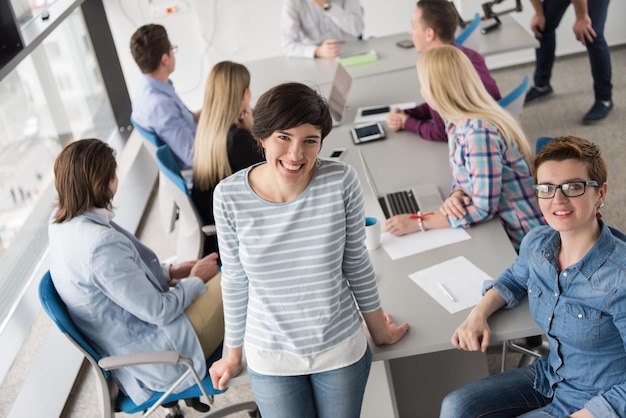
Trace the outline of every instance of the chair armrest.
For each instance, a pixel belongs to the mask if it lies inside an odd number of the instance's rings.
[[[158,352],[145,352],[105,357],[98,361],[98,365],[105,370],[110,370],[129,366],[133,366],[147,364],[178,364],[181,357],[178,352],[172,351],[162,351]]]
[[[202,232],[207,236],[212,236],[217,234],[215,225],[205,225],[203,226],[202,227]]]

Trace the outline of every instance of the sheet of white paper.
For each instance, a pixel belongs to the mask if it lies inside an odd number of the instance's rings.
[[[472,238],[464,229],[458,228],[446,228],[442,229],[432,229],[422,232],[413,233],[397,237],[385,231],[381,236],[381,243],[385,250],[392,260],[394,260],[450,244],[470,239]]]
[[[387,115],[391,112],[380,113],[371,115],[363,116],[362,111],[366,109],[376,108],[385,106],[387,105],[379,105],[375,106],[371,106],[363,107],[358,108],[355,117],[354,124],[359,124],[363,123],[370,122],[386,121]],[[389,105],[390,109],[397,108],[404,109],[402,110],[412,108],[416,106],[416,102],[409,102],[403,103],[393,104]]]
[[[410,274],[409,278],[417,284],[448,311],[452,314],[474,306],[479,302],[482,296],[482,287],[483,281],[493,279],[463,256],[460,256],[414,273]],[[446,294],[446,290],[455,301],[450,300]]]

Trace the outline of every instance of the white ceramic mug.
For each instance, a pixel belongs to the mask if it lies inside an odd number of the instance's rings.
[[[366,231],[366,248],[369,250],[374,250],[380,246],[381,230],[380,223],[376,217],[366,217],[365,221]]]

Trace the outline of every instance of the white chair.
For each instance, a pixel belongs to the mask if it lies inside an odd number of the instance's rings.
[[[456,36],[455,41],[456,45],[461,45],[476,51],[478,51],[479,47],[480,39],[480,33],[477,29],[481,21],[480,16],[477,12],[473,19],[468,26],[463,29],[460,34]]]
[[[520,84],[513,90],[505,96],[501,98],[498,102],[500,106],[507,110],[521,126],[521,115],[527,90],[528,90],[530,81],[530,77],[527,73],[524,78]]]
[[[159,205],[166,205],[160,212],[167,214],[174,213],[169,219],[169,232],[173,232],[176,220],[178,220],[178,235],[176,260],[183,261],[196,259],[202,256],[205,235],[215,235],[215,225],[203,226],[203,222],[193,203],[187,184],[181,173],[169,148],[164,144],[156,150],[156,158],[159,169]],[[174,205],[178,210],[172,210],[170,205]]]

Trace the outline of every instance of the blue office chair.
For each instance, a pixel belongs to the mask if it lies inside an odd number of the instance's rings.
[[[70,316],[66,306],[56,290],[49,271],[43,277],[39,286],[39,296],[43,309],[59,329],[85,356],[93,368],[95,372],[100,393],[100,403],[103,407],[102,416],[106,418],[115,418],[115,411],[121,411],[129,414],[144,411],[144,417],[148,416],[161,405],[175,402],[179,400],[205,396],[212,405],[213,396],[224,392],[213,388],[209,374],[202,379],[197,375],[190,358],[173,351],[157,352],[148,352],[106,357],[100,356],[76,326]],[[149,400],[137,406],[129,397],[119,390],[112,378],[111,370],[132,366],[157,363],[162,364],[183,364],[189,368],[167,392],[155,393]],[[244,402],[223,408],[205,415],[204,418],[217,418],[226,416],[238,411],[248,411],[252,417],[257,414],[257,405],[253,402]],[[178,393],[172,393],[180,383],[187,378],[189,374],[193,375],[198,384]],[[221,346],[207,361],[207,367],[221,357]]]
[[[204,226],[202,219],[196,208],[187,184],[181,173],[172,153],[168,147],[164,145],[156,149],[156,158],[159,169],[159,203],[162,216],[169,221],[169,233],[174,230],[176,219],[178,219],[178,231],[177,260],[182,261],[196,259],[203,255],[204,243],[205,236],[211,236],[216,234],[215,225]]]
[[[456,45],[461,45],[474,50],[478,51],[479,47],[479,32],[477,29],[479,25],[481,20],[480,16],[477,12],[470,24],[466,26],[460,34],[456,36],[455,41]]]
[[[553,137],[552,137],[542,136],[544,137],[539,137],[537,140],[535,150],[535,155],[539,153],[547,143],[553,139]]]
[[[147,142],[148,144],[149,151],[152,151],[150,155],[153,155],[157,148],[165,144],[159,139],[155,133],[149,131],[138,124],[136,122],[131,115],[130,120],[132,125],[142,136]]]
[[[530,78],[527,73],[523,78],[522,82],[509,93],[498,101],[499,105],[508,111],[521,126],[521,115],[523,108],[525,96],[528,89],[529,88]]]

